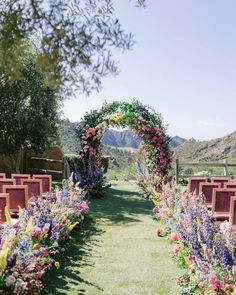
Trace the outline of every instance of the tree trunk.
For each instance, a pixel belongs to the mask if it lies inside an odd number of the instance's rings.
[[[23,150],[21,147],[18,152],[15,154],[10,155],[11,161],[11,167],[12,173],[19,173],[21,172],[20,169],[22,158],[22,154]]]

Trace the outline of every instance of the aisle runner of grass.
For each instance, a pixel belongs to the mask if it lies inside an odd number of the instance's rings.
[[[119,295],[123,294],[132,295],[156,295],[181,294],[176,281],[179,271],[176,266],[176,262],[170,258],[170,253],[172,246],[166,239],[158,238],[154,235],[155,231],[158,226],[157,222],[151,217],[152,203],[141,198],[136,189],[134,184],[125,183],[121,183],[109,189],[106,198],[93,200],[91,204],[90,217],[88,217],[84,225],[83,231],[77,232],[75,236],[75,240],[69,247],[62,260],[60,269],[50,273],[50,279],[47,279],[47,285],[45,294],[82,294],[91,295],[96,294]]]

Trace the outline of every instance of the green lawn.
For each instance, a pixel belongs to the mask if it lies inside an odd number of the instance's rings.
[[[45,294],[79,294],[94,295],[92,294],[117,295],[123,294],[132,295],[152,295],[156,294],[161,295],[179,295],[180,291],[175,278],[180,274],[175,262],[170,256],[172,245],[164,238],[157,238],[154,234],[158,224],[151,216],[152,203],[142,198],[137,191],[134,184],[124,183],[119,183],[108,191],[106,197],[92,201],[90,207],[91,207],[90,214],[85,223],[82,231],[77,231],[74,236],[75,240],[69,247],[62,259],[60,270],[55,270],[51,271],[46,283],[46,289]]]

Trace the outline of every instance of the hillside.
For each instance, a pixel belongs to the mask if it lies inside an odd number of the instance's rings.
[[[225,158],[229,159],[231,162],[236,160],[236,131],[230,134],[221,138],[214,139],[209,141],[198,141],[194,139],[191,139],[185,142],[181,145],[175,149],[175,158],[183,159],[187,161],[189,160],[197,162],[201,162],[216,161],[221,160]]]
[[[138,149],[141,142],[141,139],[135,135],[132,131],[128,130],[119,131],[111,129],[108,129],[103,138],[102,143],[105,145],[126,150],[133,152]],[[68,120],[64,120],[61,124],[59,131],[59,144],[65,153],[77,153],[79,149],[79,143],[76,134],[76,129],[79,123],[73,123]],[[175,148],[185,142],[185,139],[180,137],[176,136],[171,139],[170,143],[170,147]]]

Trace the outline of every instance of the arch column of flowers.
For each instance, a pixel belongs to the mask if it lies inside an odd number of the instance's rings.
[[[138,100],[132,103],[122,102],[114,102],[109,104],[105,103],[99,112],[96,110],[86,114],[77,131],[79,136],[81,145],[80,154],[83,160],[83,167],[80,182],[80,186],[86,189],[91,194],[95,194],[101,191],[104,183],[103,171],[101,167],[101,159],[102,155],[101,146],[101,140],[106,130],[110,127],[128,127],[138,136],[143,140],[139,155],[142,155],[142,163],[145,168],[145,173],[144,178],[149,177],[157,192],[160,191],[162,182],[168,180],[168,173],[171,165],[172,155],[169,145],[170,138],[166,135],[166,128],[163,123],[161,115],[156,113],[153,109],[140,103]],[[137,166],[139,170],[139,181],[144,170],[139,162]],[[141,180],[140,185],[145,189]]]

